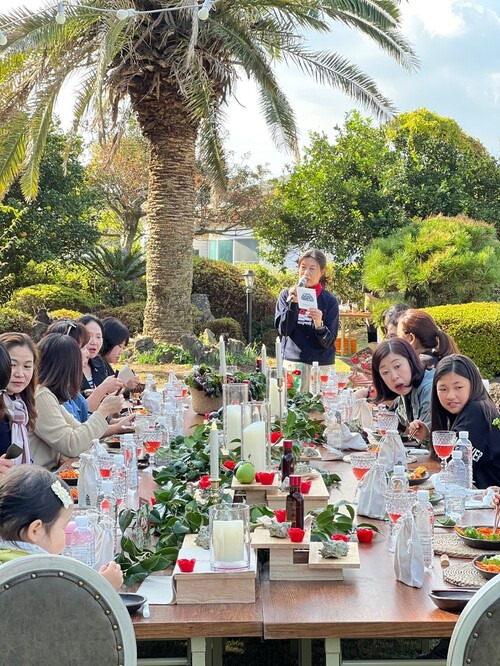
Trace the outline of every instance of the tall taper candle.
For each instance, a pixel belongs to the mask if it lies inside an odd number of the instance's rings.
[[[211,427],[209,440],[210,452],[210,475],[211,479],[219,479],[219,434],[216,422],[214,420]]]
[[[276,356],[276,361],[278,377],[282,377],[283,374],[282,359],[281,341],[279,335],[276,339],[276,348],[275,346],[276,352],[275,350]]]
[[[220,359],[219,374],[224,378],[227,374],[226,361],[225,344],[224,339],[222,334],[219,341],[219,351]]]
[[[267,357],[266,348],[265,344],[262,344],[261,353],[261,362],[262,360],[261,366],[261,370],[265,377],[266,374],[267,368]]]

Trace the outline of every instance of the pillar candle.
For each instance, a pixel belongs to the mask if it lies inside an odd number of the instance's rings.
[[[219,479],[219,434],[216,422],[214,420],[211,427],[209,440],[210,452],[210,475],[211,479]]]
[[[242,520],[214,520],[212,526],[212,532],[214,559],[219,562],[226,563],[237,562],[244,560],[244,526]]]
[[[219,374],[224,378],[227,374],[226,361],[225,344],[223,336],[221,334],[219,341],[219,351],[220,359]]]
[[[271,377],[269,379],[269,393],[270,413],[272,417],[280,417],[280,407],[277,378]]]
[[[243,455],[245,460],[250,460],[254,465],[256,472],[261,471],[266,471],[267,467],[266,462],[266,444],[265,421],[254,421],[243,430]]]
[[[267,367],[267,358],[266,347],[263,343],[262,345],[261,352],[261,362],[262,360],[261,370],[264,375],[266,375]]]
[[[276,339],[276,348],[275,346],[276,361],[278,377],[282,377],[283,374],[282,359],[281,341],[279,337],[279,335]]]

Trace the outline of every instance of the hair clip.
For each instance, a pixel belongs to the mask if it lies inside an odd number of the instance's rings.
[[[74,504],[70,494],[62,485],[58,479],[50,486],[55,495],[59,498],[63,505],[67,509],[69,508]]]

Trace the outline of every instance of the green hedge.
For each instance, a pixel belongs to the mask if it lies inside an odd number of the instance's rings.
[[[243,333],[242,328],[239,322],[230,317],[225,317],[216,319],[206,322],[205,328],[209,328],[218,339],[220,335],[224,335],[225,337],[239,340],[243,340]]]
[[[484,377],[491,378],[500,375],[500,303],[488,302],[474,302],[472,303],[431,307],[425,309],[435,320],[438,325],[454,339],[461,353],[471,358],[479,368]]]
[[[19,332],[31,334],[31,327],[33,319],[31,316],[13,308],[9,307],[2,307],[0,310],[0,333],[13,332]]]
[[[85,312],[91,311],[95,304],[89,296],[75,289],[63,286],[50,284],[38,284],[16,290],[8,304],[9,306],[25,312],[35,313],[41,308],[45,308],[50,311],[56,310],[61,308]]]
[[[120,320],[128,329],[132,337],[143,332],[145,302],[141,301],[136,302],[132,302],[125,305],[98,311],[97,315],[101,318],[110,317],[114,317]]]
[[[78,311],[64,308],[59,309],[48,312],[50,318],[54,320],[62,320],[60,319],[69,320],[76,320],[80,318],[84,313]]]

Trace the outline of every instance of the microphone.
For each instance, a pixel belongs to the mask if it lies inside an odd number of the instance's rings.
[[[307,277],[306,276],[302,276],[299,281],[297,285],[299,287],[304,287],[307,281]],[[287,298],[286,302],[287,304],[291,302],[293,298],[293,294],[290,294]]]

